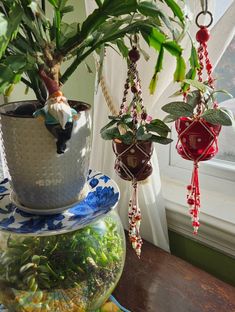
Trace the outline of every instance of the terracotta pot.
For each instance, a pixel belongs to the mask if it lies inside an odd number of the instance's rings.
[[[151,175],[153,169],[150,160],[151,156],[153,152],[153,143],[146,141],[140,141],[134,144],[129,145],[113,141],[113,148],[114,152],[117,157],[115,163],[115,170],[118,175],[123,179],[129,181],[134,179],[138,181],[144,180]]]
[[[55,137],[47,130],[43,123],[32,117],[28,117],[11,114],[8,114],[23,104],[33,104],[38,103],[35,101],[22,101],[8,104],[1,109],[1,131],[3,146],[4,156],[10,175],[11,184],[18,201],[24,206],[36,213],[45,214],[49,208],[53,209],[53,213],[61,212],[67,206],[77,202],[85,185],[89,168],[89,163],[91,139],[91,125],[90,106],[86,103],[71,101],[71,106],[81,113],[79,119],[73,127],[72,136],[67,145],[68,149],[63,155],[57,155],[56,150]]]
[[[182,117],[177,120],[175,124],[176,130],[178,134],[179,139],[176,146],[177,151],[181,156],[183,158],[189,160],[199,160],[201,161],[208,160],[215,156],[218,151],[217,138],[219,134],[221,129],[221,125],[214,125],[210,123],[205,121],[204,119],[194,120],[186,117]]]

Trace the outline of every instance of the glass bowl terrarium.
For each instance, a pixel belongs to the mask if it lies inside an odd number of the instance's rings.
[[[114,289],[122,273],[125,257],[125,237],[121,222],[114,209],[119,199],[119,191],[117,185],[108,177],[100,173],[90,170],[87,181],[88,193],[84,199],[60,214],[52,215],[34,215],[20,210],[16,203],[12,202],[9,195],[11,190],[7,178],[0,183],[0,302],[11,312],[40,312],[68,312],[88,312],[99,311],[99,309],[108,298]]]
[[[125,241],[124,234],[120,220],[116,213],[112,211],[94,223],[75,231],[59,235],[45,236],[27,236],[16,234],[10,234],[2,232],[0,264],[0,300],[9,311],[29,311],[33,312],[42,311],[74,311],[78,312],[89,311],[93,311],[101,306],[108,298],[115,287],[121,275],[123,267],[125,255]]]

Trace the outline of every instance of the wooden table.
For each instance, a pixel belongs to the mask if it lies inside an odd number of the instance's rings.
[[[149,243],[145,242],[143,246],[141,260],[136,257],[128,241],[127,246],[127,256],[124,271],[121,279],[114,293],[115,297],[119,300],[121,304],[127,308],[132,312],[235,312],[235,287],[225,283],[175,256],[171,255]]]

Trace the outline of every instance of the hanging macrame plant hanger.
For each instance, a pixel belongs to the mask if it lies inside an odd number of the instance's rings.
[[[153,143],[146,140],[141,142],[136,140],[129,145],[123,143],[118,140],[113,140],[113,149],[116,156],[115,167],[115,171],[122,179],[131,181],[132,185],[132,194],[129,203],[128,215],[129,219],[129,237],[133,247],[138,257],[140,257],[142,244],[143,244],[140,232],[141,213],[138,201],[138,182],[144,180],[152,174],[152,166],[150,161],[153,150]],[[137,49],[137,45],[133,44],[129,53],[127,78],[124,87],[124,94],[119,113],[119,118],[129,112],[131,116],[133,125],[133,133],[137,132],[137,125],[146,121],[147,114],[143,105],[142,92],[139,74],[137,68],[137,62],[140,57],[139,51]],[[129,105],[127,103],[127,97],[130,90],[132,94],[132,99]]]
[[[200,224],[199,220],[200,200],[200,192],[198,172],[199,162],[208,160],[214,157],[218,151],[218,145],[217,140],[222,126],[211,124],[200,117],[203,108],[200,100],[195,109],[195,114],[193,119],[186,117],[182,117],[177,120],[175,124],[178,135],[178,140],[176,146],[177,151],[182,158],[193,161],[194,165],[191,182],[187,187],[188,192],[187,197],[187,202],[189,206],[189,211],[192,218],[192,223],[194,231],[194,234],[197,234]],[[203,73],[205,72],[207,76],[207,85],[213,89],[214,89],[214,80],[212,76],[212,65],[209,58],[207,47],[207,42],[210,38],[208,27],[213,23],[213,16],[207,9],[207,1],[206,3],[205,11],[199,13],[196,18],[196,23],[199,29],[196,35],[196,39],[199,43],[198,51],[199,67],[197,73],[199,82],[203,82]],[[210,22],[205,26],[198,23],[199,18],[202,14],[210,16]],[[215,109],[219,106],[214,100],[213,107]],[[187,97],[187,92],[184,97],[185,101]]]

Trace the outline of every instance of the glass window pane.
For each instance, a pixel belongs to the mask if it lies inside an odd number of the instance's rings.
[[[235,97],[235,37],[229,45],[217,66],[214,72],[214,76],[217,80],[216,85],[216,90],[224,89],[230,93]],[[219,139],[219,152],[216,157],[218,159],[233,162],[235,166],[235,125],[231,127],[223,127]],[[227,95],[222,94],[218,94],[217,98],[219,103],[221,107],[226,107],[232,111],[235,116],[235,99],[229,99]]]

